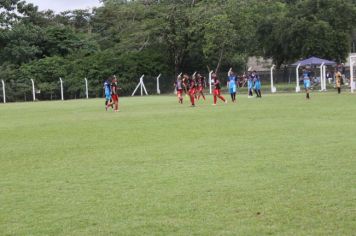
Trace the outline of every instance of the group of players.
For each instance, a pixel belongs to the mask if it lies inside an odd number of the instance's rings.
[[[206,100],[204,93],[204,89],[209,85],[205,77],[198,73],[194,73],[191,77],[187,74],[179,74],[174,84],[174,85],[178,98],[178,103],[183,104],[184,94],[190,98],[191,107],[194,107],[196,101],[201,99]],[[257,98],[262,98],[261,89],[261,80],[256,71],[249,72],[239,77],[230,69],[227,80],[227,87],[231,96],[231,100],[233,103],[237,103],[236,97],[237,89],[240,87],[244,87],[247,83],[248,93],[248,98],[252,98],[254,92]],[[104,82],[105,102],[105,109],[107,110],[111,107],[115,112],[119,112],[119,102],[118,89],[119,91],[118,82],[115,75],[109,78]],[[221,95],[221,83],[216,73],[211,74],[211,82],[214,87],[213,96],[214,101],[212,105],[216,105],[219,98],[225,103],[228,103],[224,96]],[[302,79],[306,95],[306,99],[310,99],[311,81],[311,72],[307,67],[303,69]],[[341,92],[341,74],[338,69],[335,73],[336,86],[340,95]]]
[[[206,100],[204,93],[204,90],[208,84],[205,77],[198,73],[195,73],[191,76],[184,74],[179,74],[174,84],[179,103],[183,105],[184,94],[190,98],[191,107],[194,107],[196,101],[201,99]],[[248,98],[252,98],[254,92],[257,98],[262,98],[261,89],[261,83],[260,76],[254,71],[247,75],[245,74],[239,77],[231,69],[228,73],[227,86],[229,92],[233,103],[237,103],[236,97],[237,89],[240,87],[244,87],[247,83],[248,93]],[[115,112],[119,112],[119,100],[118,91],[119,89],[116,76],[114,75],[109,78],[104,82],[105,102],[105,109],[107,110],[111,107]],[[212,105],[216,105],[219,98],[225,103],[227,103],[227,99],[221,95],[221,83],[216,73],[211,74],[211,82],[214,87],[213,96],[214,101]],[[311,72],[305,68],[303,71],[303,81],[307,99],[310,99],[310,92],[311,84],[310,80],[311,76]]]
[[[184,93],[190,98],[191,106],[195,107],[195,101],[200,99],[201,97],[205,100],[204,90],[207,85],[206,78],[200,74],[195,73],[191,76],[184,74],[185,75],[179,74],[174,84],[178,98],[178,102],[183,105],[183,95]],[[259,75],[254,71],[248,74],[248,76],[244,75],[238,78],[231,68],[228,74],[227,86],[233,103],[237,103],[236,96],[238,87],[243,87],[247,82],[248,92],[248,96],[249,98],[253,97],[253,92],[255,92],[257,98],[262,98],[261,89],[261,81]],[[221,94],[221,83],[218,77],[214,72],[211,76],[211,81],[214,88],[213,94],[214,102],[212,105],[216,105],[219,97],[225,104],[228,101]]]
[[[118,90],[120,89],[118,86],[118,84],[116,76],[114,75],[106,80],[104,83],[105,102],[105,107],[106,111],[111,107],[116,112],[120,111],[119,110],[119,103]]]
[[[185,75],[179,74],[174,84],[178,98],[178,103],[183,104],[184,94],[190,97],[191,106],[195,107],[195,102],[202,98],[205,102],[206,98],[204,94],[204,90],[207,86],[207,82],[205,77],[198,73],[195,73],[191,76],[184,74]],[[255,70],[247,76],[243,75],[242,77],[238,78],[236,74],[231,70],[230,70],[228,74],[228,79],[227,86],[233,103],[236,103],[236,95],[238,87],[243,87],[247,82],[249,97],[253,97],[253,91],[256,93],[257,97],[261,98],[261,83],[260,78]],[[109,78],[104,82],[105,104],[105,109],[107,110],[111,107],[115,112],[119,112],[119,102],[118,89],[119,91],[118,82],[115,75]],[[217,76],[214,72],[211,77],[214,88],[213,94],[214,102],[212,105],[216,105],[219,98],[225,103],[228,103],[224,96],[221,95],[221,83]]]
[[[202,75],[198,73],[197,75],[196,73],[191,77],[187,74],[182,75],[182,74],[178,75],[178,76],[174,84],[178,98],[178,102],[183,105],[183,93],[184,93],[190,97],[190,101],[192,106],[195,106],[195,100],[200,100],[201,96],[203,100],[207,100],[204,94],[204,89],[206,86],[206,79]]]

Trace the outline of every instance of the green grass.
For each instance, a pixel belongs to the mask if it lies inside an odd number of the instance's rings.
[[[121,113],[103,112],[103,100],[25,103],[0,105],[0,235],[342,235],[355,235],[356,228],[356,97],[346,93],[339,96],[333,93],[313,93],[311,101],[306,101],[303,94],[268,95],[260,99],[247,99],[245,95],[238,97],[239,104],[220,104],[215,107],[211,106],[211,96],[206,104],[201,103],[195,108],[177,104],[175,97],[170,96],[121,99]]]

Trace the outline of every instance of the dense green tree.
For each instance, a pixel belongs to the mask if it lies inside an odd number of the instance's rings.
[[[190,25],[190,21],[186,7],[181,5],[173,5],[168,8],[169,12],[166,17],[166,22],[163,30],[164,40],[168,50],[170,61],[174,67],[176,75],[182,69],[181,66],[185,57],[188,53],[189,46],[191,34],[189,30]]]
[[[317,56],[341,62],[345,60],[350,51],[351,43],[351,36],[356,24],[356,6],[349,1],[333,1],[329,0],[321,1],[308,0],[304,1],[299,1],[291,5],[287,10],[286,14],[276,18],[268,18],[258,26],[257,37],[263,51],[263,56],[273,58],[278,65],[291,62],[298,59],[313,56]]]
[[[222,62],[226,58],[233,56],[234,45],[237,44],[236,39],[237,34],[233,27],[232,23],[229,20],[228,16],[225,14],[220,14],[218,15],[214,15],[205,25],[205,31],[204,35],[205,43],[204,41],[203,51],[205,56],[209,62],[214,63],[216,66],[214,71],[219,72]]]
[[[0,29],[0,62],[3,63],[23,64],[42,56],[41,45],[44,40],[44,29],[38,26],[30,24],[19,23],[13,26],[11,30]]]

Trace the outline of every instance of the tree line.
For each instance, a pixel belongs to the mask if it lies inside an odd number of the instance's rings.
[[[181,71],[190,72],[196,71],[205,72],[213,70],[218,73],[232,67],[237,71],[244,71],[248,56],[260,56],[272,59],[278,67],[309,56],[316,56],[340,62],[345,61],[355,37],[356,27],[356,0],[179,0],[102,0],[104,6],[90,10],[76,10],[57,13],[50,11],[39,11],[37,6],[20,0],[5,0],[0,2],[0,79],[4,80],[9,88],[7,97],[9,101],[26,100],[31,93],[30,79],[35,79],[37,88],[41,91],[40,99],[57,99],[59,87],[58,82],[59,77],[64,78],[67,98],[78,98],[84,96],[83,80],[87,77],[91,85],[91,96],[102,96],[102,81],[114,73],[119,77],[123,95],[129,94],[135,86],[140,74],[155,75],[162,73],[165,77],[164,83],[171,83],[175,75]]]

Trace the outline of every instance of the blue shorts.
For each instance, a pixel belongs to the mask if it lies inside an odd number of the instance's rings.
[[[310,87],[310,80],[304,80],[304,87],[305,89],[309,89]]]
[[[106,101],[110,101],[111,99],[111,95],[109,94],[105,94],[105,97]]]
[[[229,90],[230,94],[236,93],[236,86],[232,86],[234,87],[230,87]]]

